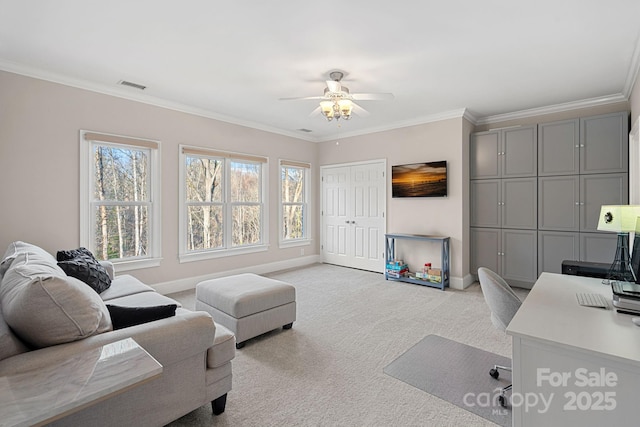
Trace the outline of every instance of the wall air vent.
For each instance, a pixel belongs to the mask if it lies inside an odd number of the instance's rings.
[[[312,130],[304,128],[301,128],[296,130],[303,132],[308,133],[312,132]]]
[[[146,86],[139,84],[123,80],[121,80],[117,83],[124,86],[127,86],[141,90],[145,90],[146,88]]]

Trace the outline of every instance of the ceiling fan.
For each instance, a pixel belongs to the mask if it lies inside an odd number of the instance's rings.
[[[286,98],[280,98],[280,100],[321,100],[320,104],[309,116],[313,116],[321,112],[328,121],[343,119],[348,121],[352,116],[352,112],[362,116],[366,116],[370,113],[353,101],[386,100],[394,99],[394,95],[390,93],[351,93],[347,87],[340,83],[345,74],[341,71],[333,71],[329,73],[330,80],[325,81],[327,85],[322,96],[317,96]]]

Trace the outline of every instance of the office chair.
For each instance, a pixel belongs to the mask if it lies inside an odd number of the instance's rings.
[[[478,277],[485,300],[491,311],[491,319],[494,326],[498,329],[504,331],[518,310],[522,303],[518,297],[507,283],[498,274],[487,268],[481,266],[478,270]],[[512,371],[511,367],[507,367],[498,365],[494,365],[493,369],[489,371],[490,376],[496,379],[499,377],[499,370]],[[506,406],[506,400],[505,393],[512,388],[511,383],[500,391],[499,401],[502,406]]]

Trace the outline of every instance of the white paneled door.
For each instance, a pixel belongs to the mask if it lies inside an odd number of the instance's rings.
[[[386,220],[385,216],[386,204],[386,161],[374,161],[376,162],[322,167],[322,209],[321,213],[322,223],[322,256],[323,262],[378,272],[384,272],[384,235],[386,231]]]

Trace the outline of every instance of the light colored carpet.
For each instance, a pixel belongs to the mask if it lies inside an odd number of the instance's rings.
[[[477,283],[463,291],[439,289],[399,282],[385,281],[381,274],[324,264],[316,264],[308,267],[268,275],[292,284],[296,287],[297,319],[291,330],[278,330],[249,341],[243,349],[237,351],[233,364],[233,390],[229,393],[225,412],[219,416],[212,416],[210,405],[206,405],[175,421],[169,426],[261,426],[496,426],[489,421],[383,373],[385,367],[427,335],[434,334],[508,357],[511,352],[511,338],[492,327],[490,313]],[[170,295],[192,310],[195,304],[194,290]],[[527,291],[517,290],[523,299]],[[484,370],[477,375],[486,376],[488,371]]]

